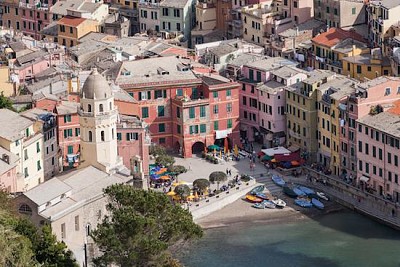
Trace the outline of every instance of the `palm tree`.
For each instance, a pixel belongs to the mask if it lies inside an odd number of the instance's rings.
[[[219,186],[220,182],[225,182],[227,180],[227,176],[226,173],[220,171],[216,171],[214,172],[213,172],[209,175],[209,179],[212,184],[217,183],[217,190],[219,190]]]

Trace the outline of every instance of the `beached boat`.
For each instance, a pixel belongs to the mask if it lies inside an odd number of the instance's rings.
[[[252,189],[249,193],[249,194],[254,195],[258,194],[256,193],[261,193],[265,190],[265,186],[264,185],[260,185]]]
[[[293,189],[294,193],[298,196],[306,196],[306,193],[299,188],[298,186],[294,186]]]
[[[246,194],[246,199],[250,202],[255,203],[259,203],[263,201],[262,199],[250,194],[248,194],[247,196]]]
[[[271,209],[275,209],[276,207],[276,206],[273,202],[273,201],[266,200],[261,203],[267,208]]]
[[[315,195],[315,191],[307,187],[303,186],[299,186],[297,187],[307,195],[309,196],[311,195]]]
[[[251,206],[258,209],[265,209],[265,205],[262,203],[256,203]]]
[[[283,178],[277,175],[273,175],[271,179],[272,179],[275,184],[281,187],[283,187],[286,183],[283,179]]]
[[[278,199],[270,201],[273,202],[276,206],[276,207],[280,208],[284,208],[286,206],[286,202],[281,199]]]
[[[316,195],[320,198],[324,200],[329,201],[329,199],[325,193],[321,192],[317,192]]]
[[[295,204],[304,208],[310,208],[314,205],[311,202],[307,200],[302,198],[299,198],[295,200]]]
[[[312,205],[316,207],[318,209],[322,209],[320,210],[324,209],[324,204],[317,199],[316,198],[312,198],[311,201]]]
[[[293,187],[294,186],[289,185],[285,185],[283,188],[283,192],[290,197],[294,198],[298,197],[297,193],[294,192]]]
[[[269,195],[271,194],[261,193],[256,193],[255,196],[264,200],[269,200],[271,196]]]

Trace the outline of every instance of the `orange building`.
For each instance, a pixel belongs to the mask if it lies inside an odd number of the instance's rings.
[[[91,32],[99,32],[99,25],[98,21],[83,18],[67,16],[57,21],[58,33],[58,43],[65,46],[70,47],[77,45],[80,38]]]

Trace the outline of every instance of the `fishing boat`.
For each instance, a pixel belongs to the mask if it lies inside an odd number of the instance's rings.
[[[273,175],[271,179],[272,179],[275,184],[281,187],[283,187],[286,183],[283,179],[283,178],[277,175]]]
[[[298,186],[294,186],[293,189],[293,190],[296,195],[301,197],[302,196],[306,196],[306,193],[299,188]]]
[[[263,201],[262,199],[250,194],[246,195],[246,200],[248,200],[250,202],[255,203],[259,203]]]
[[[315,191],[307,187],[303,186],[299,186],[297,187],[307,195],[309,196],[311,195],[315,195]]]
[[[255,196],[264,200],[268,200],[270,199],[270,195],[265,193],[256,193]]]
[[[265,205],[262,203],[256,203],[251,206],[258,209],[265,209]]]
[[[273,202],[276,206],[276,207],[280,208],[284,208],[286,206],[286,202],[281,199],[277,199],[270,201]]]
[[[316,198],[312,198],[311,201],[312,205],[316,207],[318,209],[322,209],[320,210],[324,209],[324,204],[317,199]]]
[[[303,198],[299,198],[295,200],[295,204],[301,207],[306,208],[310,208],[314,205],[311,202]]]
[[[274,209],[276,208],[276,204],[274,203],[272,202],[274,201],[264,200],[262,203],[265,207],[270,209]]]
[[[256,193],[261,193],[265,190],[265,186],[264,185],[260,185],[252,189],[249,193],[249,194],[254,195],[258,194]]]
[[[292,189],[294,189],[293,186],[289,185],[285,185],[283,188],[283,192],[290,197],[294,198],[298,197],[298,194]]]
[[[325,193],[321,192],[317,192],[316,194],[319,198],[324,200],[329,201],[329,199]]]

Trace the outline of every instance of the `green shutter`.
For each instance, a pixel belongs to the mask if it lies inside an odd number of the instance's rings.
[[[228,119],[227,124],[227,128],[232,128],[232,119]]]
[[[229,88],[226,92],[227,97],[228,96],[231,96],[231,90]]]
[[[195,108],[194,107],[190,107],[189,110],[189,118],[192,118],[190,119],[195,118]]]
[[[67,138],[68,136],[68,134],[67,130],[64,130],[64,138]]]
[[[117,140],[122,140],[122,134],[121,133],[117,133]]]
[[[218,98],[218,91],[214,91],[213,93],[213,97],[216,98]]]
[[[200,106],[200,117],[205,117],[206,116],[205,107],[206,106]]]
[[[73,154],[73,146],[68,146],[68,154]]]
[[[201,124],[200,127],[200,131],[201,133],[205,133],[206,131],[206,124]]]
[[[219,128],[219,126],[218,121],[214,121],[214,130],[218,130]]]
[[[151,91],[147,91],[147,99],[150,100],[151,98]]]
[[[68,122],[67,121],[67,115],[64,115],[64,123]]]

